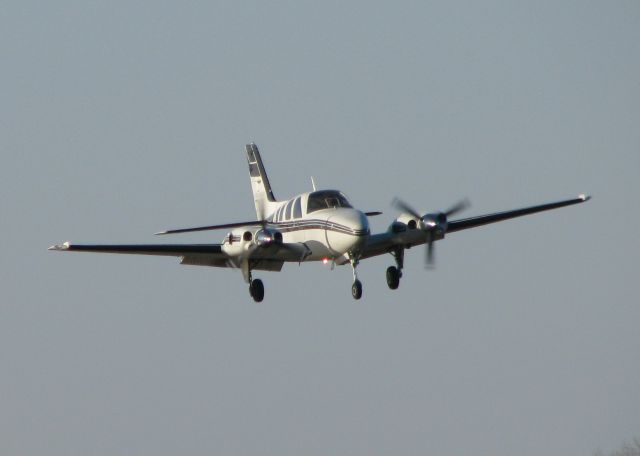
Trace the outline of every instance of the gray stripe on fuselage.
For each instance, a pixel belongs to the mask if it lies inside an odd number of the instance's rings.
[[[312,219],[310,220],[303,220],[284,222],[269,222],[268,225],[272,226],[282,232],[288,232],[315,229],[320,229],[358,236],[365,236],[369,234],[369,229],[355,230],[344,225],[338,224],[334,222],[329,222],[322,220]]]

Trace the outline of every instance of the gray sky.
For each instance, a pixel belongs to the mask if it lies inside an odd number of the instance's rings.
[[[325,455],[329,454],[588,455],[598,448],[610,451],[640,432],[640,308],[637,297],[640,143],[640,5],[637,1],[469,2],[269,2],[33,1],[6,1],[0,11],[0,151],[1,304],[0,309],[0,453],[5,454],[100,455],[133,454]],[[584,205],[454,234],[438,245],[438,270],[424,272],[422,249],[410,250],[400,290],[388,291],[384,278],[390,255],[360,265],[365,297],[357,303],[350,296],[351,270],[312,264],[286,267],[282,274],[262,273],[267,297],[260,306],[252,302],[238,271],[180,266],[173,258],[58,254],[45,249],[55,242],[160,242],[150,234],[166,228],[244,220],[254,216],[243,146],[248,140],[259,144],[277,197],[285,198],[310,188],[310,174],[323,187],[340,187],[360,209],[386,211],[371,223],[380,231],[396,216],[388,203],[397,195],[423,210],[443,209],[466,195],[472,199],[471,215],[591,193],[595,199]],[[223,232],[178,236],[170,241],[219,242]]]

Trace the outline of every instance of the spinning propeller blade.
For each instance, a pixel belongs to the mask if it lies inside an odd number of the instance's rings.
[[[465,198],[460,201],[443,213],[448,217],[464,210],[470,207],[470,202],[468,198]]]
[[[422,216],[416,212],[413,208],[403,201],[396,197],[392,202],[392,205],[397,208],[404,212],[409,214],[416,218],[421,219],[422,219]]]
[[[428,240],[427,245],[425,251],[425,269],[434,269],[434,265],[435,261],[434,258],[435,254],[434,245],[431,234],[429,232],[428,236]]]

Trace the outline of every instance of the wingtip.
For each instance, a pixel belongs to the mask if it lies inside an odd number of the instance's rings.
[[[47,250],[60,251],[68,250],[70,246],[70,242],[68,241],[65,242],[61,244],[51,245]]]
[[[163,235],[168,234],[168,231],[162,231],[154,233],[154,235]]]
[[[577,197],[580,199],[584,202],[585,202],[591,199],[591,195],[587,195],[583,193],[584,194],[581,194]]]

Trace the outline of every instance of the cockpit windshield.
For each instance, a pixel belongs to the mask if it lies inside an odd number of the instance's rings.
[[[319,210],[330,208],[352,208],[345,195],[338,191],[332,190],[324,190],[310,193],[308,197],[307,209],[307,213],[310,213]]]

